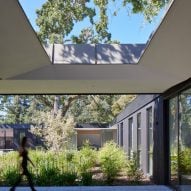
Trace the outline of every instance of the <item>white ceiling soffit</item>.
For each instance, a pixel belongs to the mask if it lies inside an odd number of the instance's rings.
[[[190,78],[191,69],[190,58],[191,53],[190,50],[191,40],[190,36],[191,32],[191,27],[190,22],[191,14],[190,10],[191,4],[191,0],[175,0],[166,16],[151,40],[139,62],[139,64],[129,65],[52,65],[44,66],[29,72],[24,73],[11,78],[8,80],[0,80],[0,93],[161,93],[173,86],[189,78]]]
[[[0,78],[3,79],[9,78],[9,77],[24,73],[42,66],[49,65],[50,61],[46,53],[39,42],[34,31],[33,30],[17,0],[0,0]]]
[[[143,55],[139,61],[139,65],[146,66],[152,70],[155,70],[155,72],[162,73],[168,77],[174,81],[171,85],[171,87],[176,84],[186,80],[191,77],[191,17],[191,13],[190,9],[191,5],[191,0],[175,0],[166,15],[158,29],[153,36],[146,50]],[[168,86],[164,87],[163,91],[169,88]]]

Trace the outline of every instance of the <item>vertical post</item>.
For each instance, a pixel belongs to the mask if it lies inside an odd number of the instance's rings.
[[[97,64],[97,44],[95,44],[95,64]]]
[[[52,64],[54,64],[54,60],[55,48],[55,44],[53,42],[52,49],[52,61],[51,59]]]
[[[4,149],[6,149],[6,128],[4,131]]]

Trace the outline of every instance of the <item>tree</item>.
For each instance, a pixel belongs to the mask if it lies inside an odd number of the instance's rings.
[[[29,120],[28,119],[29,115],[28,114],[28,110],[30,106],[30,102],[31,102],[32,97],[33,96],[29,97],[25,95],[1,95],[0,98],[0,109],[4,112],[3,116],[4,115],[3,119],[1,123],[14,123],[18,124],[20,123],[24,123]]]
[[[36,117],[33,118],[33,124],[34,124],[31,128],[31,132],[40,137],[44,143],[47,148],[56,151],[69,148],[71,145],[72,136],[74,135],[74,128],[75,124],[74,120],[72,116],[66,117],[62,117],[61,113],[62,112],[58,111],[57,115],[52,115],[52,112],[37,112]]]
[[[117,15],[121,8],[125,8],[129,11],[130,9],[133,14],[138,13],[142,13],[147,21],[151,22],[153,17],[157,15],[162,8],[171,0],[114,0],[110,1],[106,0],[49,0],[42,6],[42,8],[37,10],[37,18],[36,22],[40,29],[38,33],[40,40],[45,43],[65,43],[67,35],[69,35],[73,28],[76,23],[82,21],[86,18],[89,18],[91,25],[82,30],[79,36],[74,36],[73,34],[71,41],[74,43],[107,43],[118,42],[111,39],[112,35],[108,30],[109,20],[109,15],[112,10],[113,17]],[[111,10],[112,3],[120,3],[120,8],[118,9]]]
[[[37,25],[41,28],[38,34],[40,38],[43,42],[47,42],[47,40],[51,43],[63,43],[65,39],[65,35],[66,36],[72,31],[73,27],[76,22],[81,21],[85,18],[88,17],[90,18],[90,22],[92,22],[92,19],[95,14],[95,13],[94,9],[88,7],[87,8],[86,3],[90,1],[80,0],[48,0],[42,7],[42,8],[36,11],[38,17],[36,21]]]
[[[1,123],[32,123],[33,119],[39,111],[44,112],[50,112],[53,116],[57,115],[58,111],[60,112],[62,117],[66,117],[73,116],[77,123],[88,123],[92,122],[107,123],[111,122],[115,117],[119,113],[124,109],[126,105],[132,101],[136,97],[133,95],[58,95],[13,95],[15,96],[10,95],[0,96],[0,109],[4,112],[4,116],[2,119]]]

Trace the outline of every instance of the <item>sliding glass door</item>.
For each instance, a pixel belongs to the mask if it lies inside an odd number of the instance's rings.
[[[170,176],[171,184],[180,188],[180,190],[191,190],[191,89],[187,89],[189,90],[183,92],[169,101],[169,119],[170,147]]]

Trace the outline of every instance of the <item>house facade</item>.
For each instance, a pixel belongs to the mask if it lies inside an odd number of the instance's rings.
[[[154,145],[153,134],[155,126],[156,116],[158,119],[156,108],[158,104],[160,99],[159,95],[140,95],[131,103],[117,116],[116,121],[118,131],[117,132],[117,141],[120,146],[124,148],[124,150],[127,154],[128,157],[131,157],[133,153],[137,154],[138,163],[139,167],[143,170],[144,174],[149,176],[153,176],[153,149]]]
[[[112,140],[116,142],[117,140],[117,128],[115,127],[109,127],[109,124],[91,123],[88,123],[84,124],[77,124],[75,128],[76,133],[76,137],[77,141],[76,140],[77,146],[77,148],[81,148],[86,141],[88,141],[90,145],[91,146],[96,149],[98,150],[100,148],[108,141]]]
[[[191,190],[191,79],[190,79],[171,88],[162,94],[148,95],[138,95],[136,99],[125,108],[116,118],[117,130],[117,142],[125,151],[130,158],[133,152],[137,153],[138,164],[143,171],[145,175],[151,177],[156,184],[167,184],[179,190]]]
[[[30,132],[30,124],[1,124],[0,127],[0,149],[5,150],[3,151],[9,150],[18,149],[19,146],[22,139],[22,137],[27,136],[29,140],[29,146],[32,147],[39,145],[42,143],[39,138]]]

